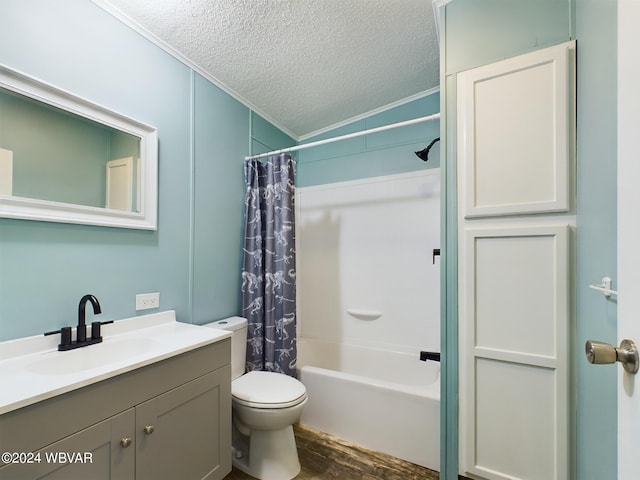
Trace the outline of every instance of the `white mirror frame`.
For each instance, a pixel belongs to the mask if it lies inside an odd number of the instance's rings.
[[[19,72],[0,65],[0,87],[4,88],[140,138],[140,212],[130,212],[4,195],[0,195],[0,217],[32,220],[150,230],[157,230],[158,150],[157,129],[149,126]]]

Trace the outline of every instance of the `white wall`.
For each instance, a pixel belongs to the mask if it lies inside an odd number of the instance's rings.
[[[439,256],[432,264],[432,250],[440,247],[440,169],[421,171],[296,189],[297,227],[297,275],[299,336],[392,349],[397,351],[440,350],[439,289]],[[371,319],[354,318],[347,310],[382,313],[379,318]]]

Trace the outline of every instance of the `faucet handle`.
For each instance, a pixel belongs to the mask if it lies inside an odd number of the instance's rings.
[[[98,321],[94,322],[92,322],[91,327],[91,339],[96,339],[101,338],[101,325],[102,323]]]
[[[62,327],[60,331],[61,335],[61,339],[60,346],[67,346],[71,345],[72,341],[72,331],[71,327]]]

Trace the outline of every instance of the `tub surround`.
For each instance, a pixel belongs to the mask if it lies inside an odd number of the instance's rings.
[[[63,352],[58,351],[60,335],[40,335],[13,340],[0,343],[0,376],[3,380],[3,387],[0,391],[0,415],[116,376],[225,339],[232,335],[228,332],[177,322],[174,310],[116,321],[102,327],[103,342],[76,350]]]
[[[426,350],[437,352],[440,346],[439,302],[440,282],[440,269],[432,251],[440,247],[440,173],[438,168],[424,171],[405,173],[296,189],[296,224],[298,315],[298,333],[300,337],[315,338],[338,343],[348,343],[394,351],[415,352]]]
[[[296,199],[297,216],[298,361],[299,374],[310,395],[300,423],[344,439],[439,471],[440,386],[438,362],[420,362],[420,352],[438,353],[440,346],[440,270],[434,254],[440,247],[440,169],[420,171],[300,188]],[[396,162],[396,156],[389,156],[387,162]]]

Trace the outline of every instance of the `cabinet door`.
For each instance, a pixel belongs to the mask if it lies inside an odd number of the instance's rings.
[[[460,468],[465,477],[495,480],[564,480],[571,477],[570,426],[570,338],[572,294],[571,279],[576,275],[571,261],[575,230],[575,201],[573,197],[574,87],[575,43],[569,42],[460,73],[457,78],[459,203],[460,209],[458,241],[459,335]]]
[[[136,480],[143,480],[198,480],[202,479],[213,480],[223,479],[231,469],[231,375],[230,366],[226,366],[148,401],[136,407]]]
[[[133,408],[61,440],[37,452],[32,456],[23,455],[22,458],[17,457],[15,462],[0,469],[0,480],[133,480],[135,471],[135,453],[133,442],[135,412]],[[132,442],[128,447],[124,439],[128,439]],[[32,463],[20,463],[20,461],[29,461]]]

